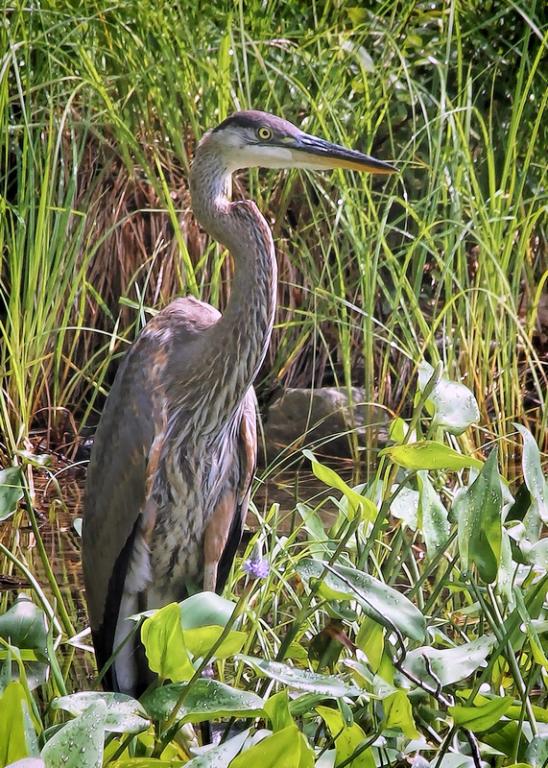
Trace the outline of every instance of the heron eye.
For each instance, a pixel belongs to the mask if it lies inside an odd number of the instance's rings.
[[[272,130],[265,126],[260,126],[257,131],[258,137],[262,140],[270,140],[272,137]]]

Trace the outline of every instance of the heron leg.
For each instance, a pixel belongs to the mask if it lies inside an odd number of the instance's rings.
[[[216,591],[218,565],[223,553],[230,533],[232,520],[237,511],[237,505],[234,491],[230,489],[221,496],[207,524],[204,537],[204,560],[203,587],[204,591]]]

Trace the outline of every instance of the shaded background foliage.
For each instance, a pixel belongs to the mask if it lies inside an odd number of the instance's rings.
[[[246,172],[236,180],[235,195],[255,197],[274,228],[280,269],[279,307],[272,346],[260,376],[259,393],[263,405],[285,386],[364,385],[366,399],[400,411],[418,360],[442,361],[453,376],[462,377],[478,396],[484,424],[494,422],[495,436],[507,436],[513,419],[529,421],[538,436],[544,431],[546,380],[542,357],[546,334],[542,288],[545,272],[544,174],[546,81],[539,64],[547,42],[537,8],[502,2],[299,3],[287,2],[216,3],[207,8],[191,3],[85,2],[5,3],[0,35],[1,207],[0,330],[3,336],[0,415],[7,453],[23,446],[33,428],[59,444],[96,419],[126,340],[132,340],[149,315],[179,293],[193,293],[223,308],[232,267],[226,253],[206,238],[192,219],[186,179],[193,149],[202,132],[235,109],[253,107],[279,113],[307,129],[400,163],[403,180],[379,181],[335,174],[328,176]],[[503,459],[510,460],[512,451],[502,444]]]

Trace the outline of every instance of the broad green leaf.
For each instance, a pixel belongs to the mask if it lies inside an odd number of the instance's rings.
[[[149,757],[132,757],[108,763],[108,768],[184,768],[192,764],[189,762],[175,761]]]
[[[478,639],[453,648],[439,650],[428,646],[418,648],[411,651],[406,656],[403,667],[428,685],[435,688],[439,684],[446,686],[465,679],[485,664],[488,657],[496,642],[495,637],[486,635]],[[430,669],[434,676],[429,673]]]
[[[207,626],[184,630],[184,637],[186,648],[195,657],[203,657],[209,652],[213,645],[217,642],[224,630],[224,627],[216,626]],[[241,650],[247,638],[247,634],[241,631],[231,630],[221,644],[215,651],[215,658],[220,659],[224,659],[233,656]]]
[[[246,717],[257,716],[263,712],[264,701],[254,693],[236,689],[215,680],[200,678],[193,683],[192,687],[179,710],[178,717],[185,722],[199,723],[206,720],[224,717]],[[185,686],[179,682],[159,687],[143,695],[141,700],[144,707],[151,717],[157,720],[165,719],[169,716],[176,704]]]
[[[314,753],[304,736],[294,724],[267,737],[258,743],[240,753],[230,764],[230,768],[275,768],[313,768],[314,762]]]
[[[445,548],[449,534],[450,528],[448,520],[448,513],[431,483],[426,472],[418,472],[418,482],[420,494],[418,521],[418,526],[422,531],[428,556],[432,558]]]
[[[472,563],[476,565],[479,575],[484,582],[493,583],[496,579],[501,556],[502,542],[502,495],[497,465],[497,453],[495,448],[491,453],[482,470],[470,487],[456,498],[453,507],[453,511],[458,520],[458,540],[463,572],[468,572]]]
[[[407,738],[413,739],[419,737],[419,733],[416,727],[412,712],[411,704],[406,692],[402,690],[397,690],[390,694],[383,700],[384,718],[385,729],[396,728],[400,729]]]
[[[381,662],[384,650],[384,629],[382,625],[373,619],[366,616],[362,622],[356,638],[356,645],[366,654],[369,665],[373,672],[378,672]]]
[[[150,724],[146,711],[137,700],[125,694],[119,693],[83,691],[54,699],[51,704],[51,708],[67,711],[73,716],[77,716],[81,714],[98,701],[104,701],[106,708],[104,726],[106,731],[117,733],[138,733],[148,728]]]
[[[348,500],[353,516],[360,510],[364,518],[372,523],[378,515],[378,510],[371,500],[361,495],[351,488],[335,471],[319,462],[310,450],[302,450],[303,455],[310,460],[314,474],[318,479],[329,487],[337,490],[343,494]]]
[[[56,732],[43,748],[41,754],[48,768],[101,768],[102,762],[107,707],[104,701],[98,700],[82,714],[69,722]]]
[[[451,381],[443,377],[438,380],[427,401],[433,412],[433,425],[444,429],[452,434],[459,435],[471,425],[478,422],[480,417],[479,409],[475,398],[471,391],[463,384]],[[421,392],[434,374],[434,368],[426,362],[422,362],[419,366],[418,382]]]
[[[523,441],[522,466],[525,483],[530,494],[530,506],[523,520],[526,530],[528,539],[532,542],[538,541],[543,523],[548,525],[548,484],[542,470],[540,453],[537,445],[530,431],[520,424],[514,423],[515,428],[521,433]]]
[[[212,592],[205,591],[197,593],[182,601],[179,605],[182,626],[184,630],[200,627],[219,626],[224,627],[230,619],[232,615],[236,604],[235,603]]]
[[[16,466],[4,468],[0,470],[0,521],[7,519],[14,513],[17,507],[17,503],[23,496],[23,479],[20,467]]]
[[[201,749],[198,755],[185,764],[185,768],[224,768],[230,764],[232,759],[240,752],[249,735],[249,729],[246,730],[217,746],[211,748]]]
[[[289,704],[289,698],[287,689],[283,689],[269,698],[264,705],[265,712],[271,723],[272,729],[275,732],[283,729],[293,724],[293,719],[290,713]]]
[[[239,654],[238,659],[252,666],[259,674],[282,683],[292,688],[333,697],[350,696],[360,696],[363,691],[346,683],[335,675],[324,675],[312,672],[308,670],[298,669],[282,663]]]
[[[529,763],[536,768],[545,768],[548,763],[548,735],[534,737],[529,744],[526,751],[526,757]]]
[[[483,463],[475,458],[461,454],[441,442],[424,440],[415,443],[387,447],[380,451],[379,456],[387,455],[395,464],[411,470],[452,470],[456,471],[470,467],[481,469]]]
[[[322,581],[320,592],[324,587],[340,600],[351,599],[358,601],[365,613],[371,618],[391,630],[395,628],[404,635],[420,642],[424,639],[426,624],[422,613],[400,592],[365,573],[354,568],[337,565],[331,567]],[[302,559],[296,569],[304,580],[319,579],[323,574],[325,563],[316,560]]]
[[[390,513],[395,517],[402,520],[413,531],[417,529],[418,519],[419,492],[411,488],[405,487],[401,488],[393,500],[390,506]],[[397,486],[394,485],[390,490],[394,492]]]
[[[474,704],[470,706],[456,705],[448,708],[449,714],[453,717],[455,725],[466,728],[475,733],[479,733],[490,729],[493,725],[497,724],[513,704],[513,699],[509,697],[496,697],[482,704]]]
[[[38,748],[36,736],[30,715],[25,689],[19,681],[15,680],[8,683],[0,697],[0,765],[5,765],[38,752]]]
[[[45,656],[47,652],[47,627],[45,613],[39,608],[25,595],[21,595],[7,612],[0,616],[0,636],[12,645],[22,649],[31,649],[39,652]]]
[[[183,629],[181,624],[179,604],[171,603],[158,610],[144,621],[141,630],[141,637],[146,653],[150,669],[155,672],[163,679],[170,679],[177,682],[190,680],[194,673],[194,669],[191,663],[185,646]]]
[[[354,723],[350,726],[346,725],[339,710],[330,708],[325,706],[319,706],[315,709],[325,722],[331,735],[335,739],[336,755],[336,764],[342,763],[353,755],[354,753],[367,738],[366,734],[358,724]],[[350,768],[375,768],[375,762],[371,748],[369,748],[357,756],[349,764]]]
[[[543,538],[535,543],[525,554],[526,561],[532,565],[534,565],[548,571],[548,538]]]

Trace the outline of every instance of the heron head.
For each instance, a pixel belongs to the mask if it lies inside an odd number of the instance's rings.
[[[305,133],[288,121],[262,111],[241,111],[233,114],[205,136],[200,145],[202,150],[212,150],[222,156],[225,167],[231,172],[245,168],[256,167],[279,168],[297,168],[315,170],[342,168],[380,174],[392,174],[398,172],[393,166],[355,150],[344,147]]]

